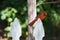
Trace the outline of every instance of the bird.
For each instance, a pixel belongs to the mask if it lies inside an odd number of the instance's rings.
[[[36,16],[34,20],[28,24],[30,25],[28,26],[32,26],[37,20],[39,18],[43,21],[47,15],[47,12],[43,11],[45,12],[42,12]]]

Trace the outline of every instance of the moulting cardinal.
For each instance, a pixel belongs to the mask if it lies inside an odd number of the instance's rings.
[[[44,20],[47,14],[47,12],[41,12],[43,13],[38,14],[34,20],[30,23],[29,24],[31,27],[35,22],[35,20],[36,22],[39,17],[41,20]]]

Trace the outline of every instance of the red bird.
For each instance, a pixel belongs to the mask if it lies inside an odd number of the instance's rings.
[[[44,20],[47,14],[47,12],[43,12],[39,14],[38,14],[34,20],[28,25],[32,26],[35,22],[35,20],[36,22],[39,17],[41,20]]]

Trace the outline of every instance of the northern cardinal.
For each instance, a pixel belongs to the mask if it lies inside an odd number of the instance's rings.
[[[31,27],[35,22],[35,20],[36,22],[39,17],[41,20],[44,20],[47,14],[47,12],[41,12],[43,13],[38,14],[34,20],[30,23],[29,24]]]

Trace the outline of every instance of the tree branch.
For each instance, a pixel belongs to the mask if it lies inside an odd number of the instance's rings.
[[[59,1],[54,1],[52,2],[41,2],[36,5],[37,6],[41,5],[42,4],[49,4],[60,3]]]

